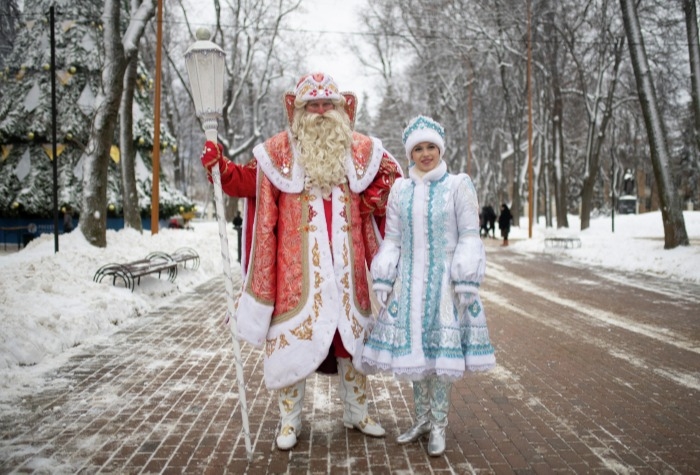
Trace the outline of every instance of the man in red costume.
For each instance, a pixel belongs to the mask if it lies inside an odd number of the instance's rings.
[[[376,253],[383,233],[385,207],[391,186],[402,170],[395,159],[383,149],[380,141],[353,131],[356,99],[352,93],[341,93],[333,79],[325,73],[313,73],[300,78],[294,92],[285,94],[285,103],[290,127],[254,148],[254,159],[245,166],[234,164],[224,157],[221,145],[207,141],[201,163],[210,173],[213,166],[219,166],[223,191],[229,195],[246,198],[244,230],[244,282],[235,317],[240,337],[255,346],[265,348],[264,378],[267,388],[277,390],[281,417],[277,446],[284,451],[295,446],[300,429],[306,378],[319,369],[327,371],[329,362],[340,375],[339,393],[344,403],[343,425],[374,437],[384,437],[385,430],[367,414],[366,377],[354,369],[350,360],[372,315],[366,268]]]

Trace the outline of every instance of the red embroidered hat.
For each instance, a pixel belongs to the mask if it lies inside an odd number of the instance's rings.
[[[341,96],[336,83],[330,75],[320,72],[304,75],[298,82],[295,89],[295,95],[297,100],[306,102],[319,99],[340,100]]]
[[[302,76],[297,83],[294,92],[290,91],[286,93],[284,98],[289,124],[293,122],[293,115],[296,101],[307,102],[314,100],[327,99],[335,102],[339,102],[345,98],[345,110],[349,117],[352,125],[354,126],[357,99],[353,92],[340,92],[334,79],[328,74],[321,72],[316,72]]]

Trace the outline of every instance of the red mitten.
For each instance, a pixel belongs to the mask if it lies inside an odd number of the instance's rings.
[[[201,157],[202,164],[210,175],[213,167],[218,162],[223,158],[223,147],[219,143],[215,143],[210,141],[206,141]]]
[[[226,181],[233,172],[234,164],[223,155],[223,147],[218,143],[214,144],[212,141],[207,141],[201,156],[201,161],[207,172],[209,181],[212,182],[212,168],[218,164],[222,181]]]

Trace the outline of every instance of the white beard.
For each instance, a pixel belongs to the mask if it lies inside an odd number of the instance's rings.
[[[302,109],[297,109],[292,126],[292,132],[298,143],[300,151],[299,161],[305,170],[305,188],[308,190],[314,187],[320,188],[324,199],[329,197],[333,187],[347,182],[345,161],[352,145],[352,132],[347,114],[343,111],[335,110],[329,111],[322,115],[318,114],[308,113]]]

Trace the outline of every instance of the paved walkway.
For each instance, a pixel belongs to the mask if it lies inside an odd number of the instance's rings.
[[[425,455],[426,441],[399,447],[394,437],[411,425],[412,399],[410,386],[388,377],[370,377],[372,396],[370,411],[388,430],[386,439],[372,439],[343,427],[337,377],[317,376],[309,378],[299,444],[290,452],[280,452],[273,446],[278,415],[275,395],[263,388],[261,353],[247,345],[241,346],[254,457],[247,462],[230,335],[220,321],[224,308],[223,283],[217,278],[115,335],[107,344],[86,348],[52,375],[49,388],[17,403],[20,414],[0,414],[0,473],[87,473],[289,474],[646,473],[700,473],[700,286],[657,282],[630,276],[600,277],[595,270],[561,265],[553,254],[524,258],[488,240],[489,276],[483,295],[499,365],[495,371],[466,377],[453,388],[446,455],[435,459]]]

